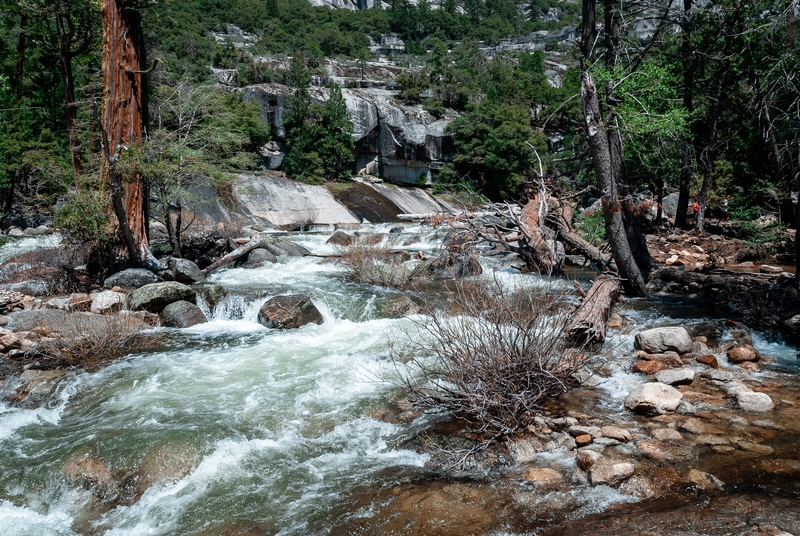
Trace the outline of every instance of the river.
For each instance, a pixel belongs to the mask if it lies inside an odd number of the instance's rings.
[[[95,373],[71,371],[45,406],[28,410],[0,401],[0,535],[181,535],[254,534],[306,535],[350,533],[383,510],[391,500],[390,490],[425,482],[428,455],[410,448],[415,435],[442,419],[425,414],[409,422],[389,422],[373,417],[403,394],[391,380],[396,377],[387,346],[391,334],[413,327],[413,318],[387,319],[381,312],[401,296],[394,290],[348,283],[336,263],[317,257],[280,257],[278,263],[252,270],[227,269],[211,278],[231,293],[215,310],[208,323],[181,330],[169,330],[159,351],[125,357]],[[522,484],[506,484],[497,497],[526,496],[542,511],[563,509],[567,501],[573,519],[637,500],[607,486],[570,485],[568,489],[536,494]],[[324,323],[286,331],[268,329],[255,322],[258,309],[267,297],[292,292],[308,293],[323,315]],[[600,389],[605,413],[627,421],[621,403],[632,386],[644,381],[613,359],[633,352],[630,330],[607,343],[610,372]],[[660,309],[629,300],[622,309],[639,327],[682,323],[664,316]],[[98,460],[100,486],[78,486],[64,476],[70,463],[80,460]],[[785,368],[795,367],[795,349],[756,337],[756,345]],[[438,243],[433,230],[407,225],[402,236],[413,239],[409,249],[433,250]],[[324,243],[333,230],[286,236],[322,255],[335,250]],[[535,279],[497,264],[501,278],[536,285]],[[574,456],[554,453],[546,463],[574,471]],[[514,530],[517,524],[501,517],[485,531]],[[153,483],[148,476],[151,470],[173,477]],[[0,400],[17,386],[13,382],[0,387]],[[387,233],[388,226],[374,226],[375,231]],[[488,268],[483,277],[498,277]]]

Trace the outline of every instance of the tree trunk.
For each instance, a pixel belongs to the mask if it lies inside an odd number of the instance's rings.
[[[203,271],[206,276],[218,269],[239,259],[260,246],[261,240],[257,239],[251,241],[240,247],[216,261],[209,266]]]
[[[112,203],[128,253],[129,259],[133,264],[152,264],[155,260],[149,250],[144,212],[143,188],[139,177],[121,177],[115,169],[115,161],[126,149],[126,145],[140,140],[142,136],[143,116],[143,80],[141,15],[137,9],[128,8],[124,0],[103,0],[103,56],[102,65],[104,89],[104,105],[102,115],[102,127],[105,139],[103,175],[111,185]]]
[[[696,64],[691,44],[691,18],[692,0],[683,0],[684,14],[681,26],[682,34],[682,43],[681,52],[683,75],[683,107],[689,115],[693,112],[694,73],[696,68]],[[692,142],[691,135],[683,135],[681,139],[681,148],[682,156],[679,193],[675,223],[675,228],[685,228],[687,224],[686,217],[688,209],[692,171]]]
[[[543,233],[540,217],[543,217],[542,208],[547,206],[541,194],[537,194],[534,198],[529,200],[523,208],[520,218],[520,230],[533,253],[535,258],[530,260],[535,264],[531,268],[537,270],[546,275],[551,275],[555,273],[561,273],[561,268],[553,250],[549,246],[546,238]]]
[[[82,163],[80,159],[80,143],[78,137],[77,112],[75,102],[75,96],[74,81],[72,65],[72,53],[70,43],[71,40],[69,34],[62,33],[60,37],[59,50],[61,69],[64,88],[66,124],[69,142],[71,162],[74,173],[79,177],[83,172]]]
[[[601,273],[606,269],[616,271],[616,266],[610,256],[601,252],[598,248],[585,240],[575,233],[571,226],[571,222],[573,218],[573,213],[572,206],[561,206],[561,213],[549,218],[548,222],[555,227],[558,237],[575,252],[579,253],[588,261],[592,264],[596,272]]]
[[[722,99],[727,76],[727,64],[719,72],[715,92],[712,98],[711,119],[711,124],[708,145],[705,156],[705,168],[703,181],[698,203],[698,210],[696,214],[695,228],[699,231],[703,231],[704,216],[707,200],[708,191],[710,187],[711,180],[714,170],[717,148],[718,126]]]
[[[594,170],[602,193],[602,201],[607,234],[615,262],[623,279],[623,284],[627,293],[632,296],[647,296],[647,291],[643,277],[633,256],[623,221],[623,209],[618,195],[617,180],[613,173],[613,165],[607,129],[600,114],[600,106],[598,93],[593,77],[588,72],[584,72],[581,93],[586,124],[587,138],[591,151]]]

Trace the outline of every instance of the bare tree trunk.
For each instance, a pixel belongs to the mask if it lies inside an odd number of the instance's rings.
[[[103,59],[102,64],[104,88],[104,102],[102,124],[106,139],[105,158],[103,174],[111,185],[112,203],[128,252],[129,260],[135,264],[155,262],[149,249],[144,211],[143,187],[139,177],[121,177],[114,169],[115,160],[126,150],[126,145],[140,140],[142,136],[143,116],[143,79],[141,15],[138,10],[127,7],[125,0],[103,0]]]
[[[647,291],[643,277],[633,256],[624,226],[622,209],[617,188],[617,181],[613,173],[613,165],[607,129],[601,117],[598,93],[593,77],[588,72],[584,72],[581,93],[586,124],[587,138],[591,151],[594,170],[602,193],[602,201],[607,234],[615,262],[623,279],[623,284],[627,293],[632,296],[647,296]]]
[[[535,256],[532,260],[535,264],[535,268],[547,275],[561,272],[561,268],[543,233],[540,218],[544,217],[542,206],[546,210],[546,201],[541,194],[537,194],[534,198],[529,200],[523,208],[520,218],[520,230],[523,234]]]
[[[258,248],[260,244],[260,238],[249,242],[231,252],[213,263],[203,271],[205,275],[208,275],[216,270],[241,258],[249,253],[254,249]]]
[[[66,125],[69,142],[71,162],[74,173],[79,176],[83,174],[83,168],[79,153],[80,149],[80,143],[78,137],[77,112],[75,102],[75,96],[74,81],[72,65],[72,53],[70,45],[70,37],[68,33],[61,39],[60,48],[60,59],[65,101]]]
[[[690,115],[693,111],[694,72],[697,64],[692,50],[691,39],[691,18],[692,0],[683,0],[684,14],[681,26],[682,34],[682,43],[681,52],[683,75],[683,104],[685,111]],[[691,135],[683,135],[681,139],[681,148],[682,156],[679,193],[675,223],[675,228],[684,228],[687,224],[686,217],[689,204],[689,198],[692,173],[692,142]]]

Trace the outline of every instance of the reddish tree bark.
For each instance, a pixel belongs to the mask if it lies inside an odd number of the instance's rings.
[[[153,259],[149,249],[143,185],[139,177],[122,177],[115,167],[116,160],[126,149],[126,145],[142,140],[144,104],[144,61],[141,16],[137,9],[124,0],[103,0],[103,50],[102,69],[104,89],[104,104],[102,114],[102,126],[104,141],[104,160],[103,173],[111,188],[113,209],[118,221],[120,234],[128,252],[129,260],[134,264],[150,263]]]

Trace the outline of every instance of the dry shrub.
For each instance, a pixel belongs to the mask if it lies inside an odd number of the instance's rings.
[[[577,376],[590,361],[587,354],[568,347],[564,336],[569,320],[572,297],[567,289],[556,289],[553,284],[542,290],[511,288],[495,281],[457,282],[446,302],[447,311],[433,306],[423,296],[423,319],[416,323],[416,328],[406,332],[404,339],[392,345],[392,358],[400,375],[402,384],[411,394],[415,404],[428,409],[440,410],[465,421],[472,432],[487,434],[492,438],[519,433],[531,426],[544,398],[558,395],[579,386]]]
[[[71,245],[67,247],[62,247],[33,250],[16,256],[4,262],[0,268],[0,280],[4,283],[18,283],[31,280],[40,280],[45,282],[51,294],[84,291],[91,282],[87,273],[75,269],[86,263],[89,253],[89,246]]]
[[[69,326],[65,326],[59,337],[52,336],[40,340],[36,347],[38,352],[57,362],[61,366],[79,366],[88,370],[94,370],[118,358],[131,354],[155,349],[162,343],[163,334],[152,331],[141,331],[150,327],[137,317],[130,315],[105,315],[101,318],[76,316]]]
[[[404,263],[407,257],[401,252],[393,252],[392,248],[396,245],[396,240],[392,238],[376,241],[372,235],[366,235],[362,237],[354,237],[351,245],[341,247],[339,261],[344,268],[349,280],[357,283],[378,285],[396,288],[402,288],[409,282],[409,272]]]

